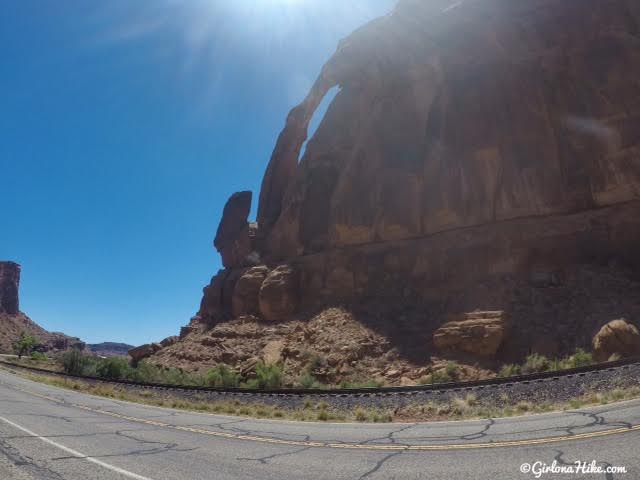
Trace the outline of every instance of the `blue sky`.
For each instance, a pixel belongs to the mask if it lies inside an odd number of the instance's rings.
[[[395,0],[136,0],[24,0],[0,2],[0,173],[2,181],[0,259],[22,263],[21,309],[45,328],[78,336],[88,342],[117,341],[139,344],[177,333],[197,310],[203,287],[221,265],[211,243],[226,199],[233,191],[253,189],[255,213],[261,177],[288,110],[301,100],[339,40],[366,21],[391,11]]]

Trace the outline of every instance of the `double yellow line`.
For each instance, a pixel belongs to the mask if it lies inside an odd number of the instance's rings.
[[[432,451],[501,448],[510,447],[540,445],[570,441],[583,440],[632,432],[640,430],[640,424],[629,427],[623,427],[606,430],[569,435],[532,439],[515,440],[498,442],[431,445],[403,445],[399,444],[379,445],[348,443],[334,443],[292,440],[286,440],[274,438],[230,433],[177,425],[125,415],[80,404],[64,402],[57,398],[37,393],[11,384],[10,387],[36,397],[95,413],[133,422],[180,431],[236,440],[293,446],[340,449],[395,451]]]

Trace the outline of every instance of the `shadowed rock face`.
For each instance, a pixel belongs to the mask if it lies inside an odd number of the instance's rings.
[[[557,0],[478,0],[458,3],[403,1],[392,14],[366,25],[344,40],[324,68],[305,101],[292,111],[281,134],[263,180],[258,220],[267,258],[280,259],[345,246],[414,238],[458,228],[533,216],[572,213],[639,199],[640,191],[640,9],[633,0],[586,0],[574,3]],[[327,91],[336,84],[341,88],[298,165],[297,160],[311,116]]]
[[[4,313],[12,315],[19,313],[19,296],[20,266],[13,262],[0,262],[0,313]]]
[[[234,193],[228,200],[224,208],[223,213],[214,241],[214,245],[221,255],[224,267],[233,267],[242,266],[245,259],[251,252],[250,230],[250,226],[247,220],[251,205],[252,193],[248,191]]]
[[[142,360],[150,356],[158,351],[162,348],[162,345],[157,343],[152,343],[150,344],[146,344],[130,349],[128,353],[132,360],[132,364],[135,366]]]

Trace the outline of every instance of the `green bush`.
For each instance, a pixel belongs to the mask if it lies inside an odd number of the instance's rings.
[[[247,381],[246,385],[248,388],[271,389],[276,389],[281,387],[283,382],[283,366],[281,363],[267,364],[260,360],[257,363],[255,367],[255,378]]]
[[[240,382],[240,378],[238,374],[225,364],[220,364],[208,371],[205,376],[205,384],[210,387],[237,387]]]
[[[163,379],[161,383],[164,383],[178,385],[185,385],[192,384],[192,380],[189,374],[181,369],[172,367],[162,370],[162,377]]]
[[[577,348],[572,356],[570,356],[568,360],[569,366],[568,368],[575,368],[590,365],[594,363],[593,357],[591,353],[587,352],[583,349]]]
[[[460,368],[457,362],[453,361],[447,361],[447,362],[444,369],[446,374],[449,379],[453,379],[457,378],[459,369]]]
[[[61,355],[60,362],[64,372],[73,375],[80,375],[91,376],[95,374],[97,360],[93,356],[85,354],[78,350],[70,350]]]
[[[532,373],[536,373],[548,371],[556,371],[590,365],[594,363],[592,354],[578,347],[573,355],[559,359],[549,359],[539,354],[535,353],[528,356],[522,366],[515,364],[511,364],[503,365],[497,376],[503,377],[507,377],[523,373],[527,374]]]
[[[305,366],[304,370],[309,373],[312,373],[321,368],[326,366],[327,364],[326,358],[316,353],[312,353],[309,358]]]
[[[43,362],[47,360],[47,358],[45,354],[41,352],[35,351],[33,352],[32,352],[30,356],[30,360],[34,361]]]
[[[136,368],[132,371],[131,375],[131,379],[138,382],[147,383],[165,383],[163,373],[161,368],[148,362],[143,360],[144,361],[139,362]]]
[[[297,382],[302,388],[322,388],[326,387],[322,383],[318,381],[315,375],[316,371],[327,366],[327,362],[326,358],[319,354],[315,353],[307,353],[304,355],[307,357],[307,361]]]
[[[418,383],[423,384],[429,384],[446,383],[454,381],[458,377],[459,365],[454,361],[448,361],[445,366],[433,371],[429,374],[418,381]]]
[[[315,376],[309,372],[305,372],[299,377],[297,382],[302,388],[311,389],[319,389],[326,388],[326,386],[317,380]]]
[[[550,361],[546,357],[541,355],[537,353],[533,353],[527,357],[525,362],[522,367],[522,373],[526,374],[543,372],[549,370],[552,365]]]
[[[549,360],[549,364],[546,370],[547,371],[556,371],[565,369],[570,367],[568,363],[568,358],[559,359],[555,359]]]
[[[13,344],[13,352],[17,355],[19,359],[24,355],[30,355],[34,348],[38,343],[38,339],[34,336],[28,333],[23,331],[20,335],[19,339]]]
[[[499,377],[508,377],[518,375],[522,374],[521,373],[521,366],[517,364],[506,364],[501,367],[501,368],[498,374]]]
[[[114,380],[129,379],[133,376],[133,370],[126,358],[117,356],[100,360],[96,367],[96,372],[99,377]]]

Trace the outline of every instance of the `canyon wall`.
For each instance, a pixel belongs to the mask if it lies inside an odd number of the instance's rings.
[[[305,100],[290,112],[266,169],[259,198],[257,223],[249,223],[251,192],[235,193],[225,207],[215,243],[223,258],[223,268],[205,289],[200,311],[181,335],[244,315],[266,322],[282,322],[338,304],[385,317],[375,328],[394,340],[397,330],[424,332],[396,338],[395,347],[418,337],[424,350],[425,340],[449,315],[476,310],[507,311],[513,327],[508,341],[521,353],[546,342],[566,349],[585,344],[611,316],[639,316],[640,228],[640,7],[635,0],[472,0],[463,2],[402,0],[392,13],[367,24],[343,40],[324,67]],[[339,90],[300,159],[311,119],[326,94],[335,86]],[[409,308],[408,328],[398,311]]]

